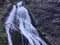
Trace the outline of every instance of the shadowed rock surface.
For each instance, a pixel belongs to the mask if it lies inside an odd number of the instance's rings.
[[[30,15],[32,17],[33,20],[32,22],[34,23],[36,28],[42,33],[43,37],[47,39],[47,40],[51,45],[60,45],[60,0],[24,0],[26,2],[26,5],[24,5],[29,10]],[[5,40],[6,38],[5,37],[6,37],[5,32],[4,32],[4,22],[3,22],[3,18],[7,16],[5,14],[8,13],[8,9],[11,9],[9,7],[19,1],[19,0],[18,1],[17,0],[13,0],[11,1],[11,0],[0,0],[0,33],[2,33],[2,34],[0,34],[0,35],[3,35],[3,36],[0,36],[1,40],[0,40],[1,43],[0,44],[3,45],[4,42],[4,45],[7,43]],[[13,2],[15,2],[13,3]],[[2,5],[1,5],[2,4]],[[33,22],[34,21],[34,22]],[[2,38],[3,37],[3,38]]]

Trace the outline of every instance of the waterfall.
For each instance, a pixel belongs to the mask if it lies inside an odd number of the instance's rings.
[[[40,37],[39,36],[39,35],[36,28],[32,25],[30,17],[27,9],[23,6],[22,5],[23,1],[20,1],[22,2],[18,2],[15,6],[14,4],[13,7],[10,13],[9,14],[9,15],[6,20],[5,23],[5,27],[8,38],[8,43],[9,45],[13,45],[10,33],[9,31],[14,29],[14,30],[19,32],[19,34],[20,32],[23,39],[25,37],[28,41],[28,45],[47,45],[45,41]],[[24,45],[24,41],[22,39],[22,44],[19,45]],[[17,7],[16,8],[16,6],[17,6]],[[24,37],[23,38],[23,36],[24,36]]]

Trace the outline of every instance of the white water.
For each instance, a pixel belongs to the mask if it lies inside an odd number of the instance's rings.
[[[23,36],[22,35],[24,35],[25,37],[28,40],[28,45],[41,45],[42,42],[42,45],[47,45],[45,41],[39,37],[38,32],[37,32],[37,29],[31,24],[31,20],[29,14],[28,14],[28,10],[24,6],[22,6],[22,3],[24,3],[22,1],[17,3],[17,6],[18,8],[16,8],[16,5],[13,5],[12,11],[9,13],[9,15],[7,19],[5,22],[6,25],[5,25],[6,32],[8,36],[8,43],[9,45],[13,45],[12,40],[11,40],[11,35],[10,35],[9,31],[13,29],[20,32],[19,33],[21,33],[22,39],[23,39]],[[17,22],[19,26],[18,26],[14,23],[14,21]],[[24,45],[24,43],[23,40],[22,40],[22,44],[19,45]],[[15,19],[17,19],[15,20]],[[17,29],[17,28],[19,28]],[[18,29],[20,29],[18,30]],[[17,22],[18,21],[18,22]]]

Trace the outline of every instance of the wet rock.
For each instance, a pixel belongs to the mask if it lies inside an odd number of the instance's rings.
[[[27,8],[29,11],[31,15],[32,16],[36,26],[40,31],[46,33],[47,37],[48,37],[48,40],[51,44],[54,45],[59,45],[60,43],[58,42],[56,42],[60,40],[57,39],[60,39],[60,35],[59,37],[60,33],[60,5],[59,0],[47,0],[49,1],[45,0],[37,0],[39,1],[34,0],[34,1],[29,3],[28,5],[27,3]],[[53,37],[51,39],[49,37]],[[52,41],[49,41],[50,40],[52,39]],[[34,8],[33,6],[34,4]],[[57,41],[55,41],[56,39]],[[42,28],[41,29],[41,27],[42,27]],[[49,35],[47,35],[47,34],[48,34]],[[54,40],[54,38],[55,38],[55,39]]]

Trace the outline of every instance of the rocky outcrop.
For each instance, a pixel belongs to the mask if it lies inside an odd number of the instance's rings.
[[[49,41],[51,45],[60,45],[59,41],[60,42],[59,40],[60,38],[59,34],[60,36],[60,0],[41,0],[35,1],[37,0],[33,0],[28,4],[26,5],[28,5],[27,10],[28,8],[31,15],[32,16],[35,23],[35,26],[40,30],[38,31],[42,32],[42,35],[48,40],[48,43]],[[44,35],[45,35],[46,36],[44,36]]]
[[[52,45],[60,45],[59,41],[60,43],[60,35],[59,37],[60,33],[60,0],[22,0],[26,2],[24,6],[29,10],[30,15],[33,20],[32,23],[35,23],[35,27],[37,28],[40,33],[42,33],[42,37],[44,37],[47,41],[48,42]],[[0,33],[1,31],[3,32],[4,32],[4,30],[2,31],[3,27],[4,29],[4,26],[2,20],[5,16],[4,14],[8,13],[8,11],[9,7],[19,1],[20,0],[11,0],[13,1],[9,0],[1,0],[0,3],[0,26],[1,24],[0,29]],[[3,37],[2,39],[4,39]],[[4,5],[1,5],[2,4]],[[2,7],[2,8],[1,9],[1,7]]]

